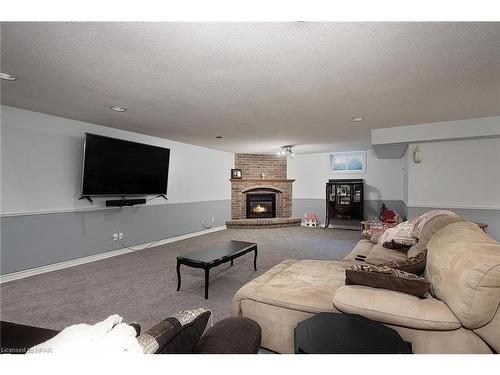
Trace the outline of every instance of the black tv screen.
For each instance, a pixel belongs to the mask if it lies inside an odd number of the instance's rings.
[[[85,137],[84,150],[82,196],[114,196],[160,194],[167,194],[170,149],[107,137],[94,134],[86,133]]]

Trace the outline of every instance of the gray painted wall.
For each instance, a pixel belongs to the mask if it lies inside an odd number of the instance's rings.
[[[384,200],[383,202],[390,208],[394,209],[407,218],[412,218],[422,214],[432,209],[446,209],[454,212],[465,219],[474,222],[480,222],[488,224],[488,234],[499,242],[500,240],[500,210],[476,209],[455,209],[436,207],[407,207],[403,201]],[[325,220],[325,201],[322,199],[293,199],[293,216],[302,218],[305,213],[316,213],[319,217],[322,224]],[[378,208],[381,201],[377,200],[365,200],[364,204],[365,210],[365,219],[369,219],[378,216]]]
[[[0,217],[1,235],[1,273],[4,274],[83,257],[121,248],[120,241],[111,241],[112,233],[123,232],[125,236],[124,241],[126,245],[130,246],[203,230],[200,218],[204,218],[207,225],[211,223],[211,217],[215,218],[214,227],[223,225],[230,217],[230,200],[221,200],[190,203],[169,204],[96,210]]]
[[[479,222],[488,224],[488,228],[487,231],[489,235],[498,241],[500,241],[500,210],[476,209],[459,209],[441,208],[444,209],[449,210],[454,212],[463,218],[469,221],[475,222]],[[439,209],[441,207],[435,207],[431,208],[427,207],[408,207],[408,211],[409,217],[414,217],[419,215],[434,208]]]
[[[293,199],[293,217],[303,217],[304,213],[316,213],[319,217],[321,222],[324,223],[326,214],[325,209],[325,199]],[[370,219],[378,217],[380,202],[384,202],[389,208],[394,209],[406,217],[406,207],[403,201],[399,200],[364,200],[364,215],[365,219]]]

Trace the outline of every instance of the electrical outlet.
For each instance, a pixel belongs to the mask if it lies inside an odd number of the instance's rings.
[[[124,237],[124,236],[123,232],[120,232],[118,235],[118,237],[121,241]]]
[[[112,236],[113,241],[117,241],[119,239],[119,235],[116,233],[115,232]]]

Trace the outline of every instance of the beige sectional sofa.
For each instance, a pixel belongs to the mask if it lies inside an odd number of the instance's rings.
[[[322,311],[353,313],[362,315],[394,328],[406,340],[412,342],[414,353],[488,353],[500,351],[500,244],[483,232],[477,225],[452,216],[438,216],[430,221],[424,228],[418,243],[405,252],[384,248],[367,240],[360,241],[342,261],[292,260],[284,261],[244,286],[235,294],[232,306],[232,315],[248,317],[259,323],[262,329],[262,347],[281,353],[292,353],[294,328],[298,322]],[[431,291],[423,299],[399,292],[356,285],[345,286],[345,269],[356,262],[355,257],[360,254],[366,255],[366,263],[378,264],[415,255],[426,247],[428,251],[425,278],[431,283]]]

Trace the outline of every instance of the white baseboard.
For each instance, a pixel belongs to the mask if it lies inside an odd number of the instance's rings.
[[[80,258],[70,260],[30,269],[11,273],[0,276],[0,284],[28,277],[53,271],[88,263],[141,250],[145,248],[150,248],[154,246],[158,246],[179,241],[190,238],[218,231],[226,229],[226,225],[181,235],[147,243],[135,245],[130,248],[123,248]],[[133,249],[133,247],[141,247],[137,249]]]

